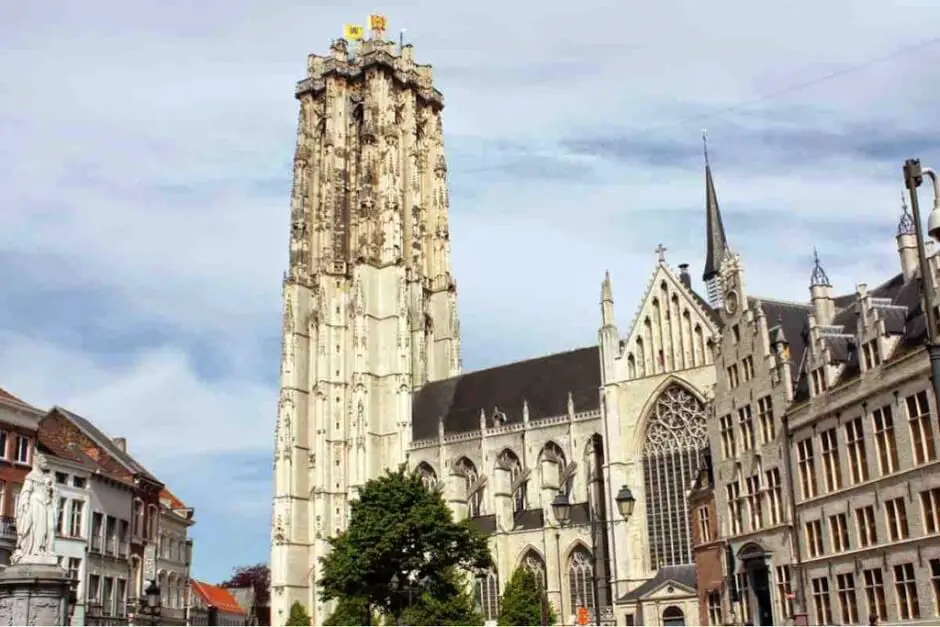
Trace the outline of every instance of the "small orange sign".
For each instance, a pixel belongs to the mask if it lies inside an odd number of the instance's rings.
[[[588,610],[584,607],[579,607],[577,611],[577,625],[587,625],[589,622]]]

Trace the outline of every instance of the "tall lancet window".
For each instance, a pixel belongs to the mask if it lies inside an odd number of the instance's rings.
[[[707,447],[706,410],[703,404],[686,389],[678,385],[672,385],[666,389],[657,401],[647,423],[643,458],[650,565],[654,570],[663,566],[692,563],[691,540],[686,493],[700,467],[702,451]]]
[[[484,617],[486,621],[494,621],[498,619],[499,609],[499,583],[498,574],[491,569],[477,577],[475,584],[475,589],[476,597]]]
[[[528,570],[533,574],[541,590],[546,590],[546,571],[544,559],[534,549],[530,549],[523,558],[521,566]]]
[[[591,609],[595,608],[593,583],[594,573],[591,555],[585,548],[579,546],[572,552],[569,562],[568,569],[570,602],[574,608],[584,607]]]
[[[465,496],[467,504],[467,517],[472,518],[479,517],[482,512],[482,486],[478,485],[479,476],[474,464],[468,459],[464,457],[459,460],[457,467],[458,473],[463,476],[465,487]]]

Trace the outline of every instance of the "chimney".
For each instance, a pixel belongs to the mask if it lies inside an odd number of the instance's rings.
[[[114,443],[122,452],[127,453],[127,442],[126,438],[122,437],[116,437],[112,439]]]
[[[680,271],[680,281],[686,288],[690,290],[692,289],[691,282],[691,278],[689,272],[689,264],[683,263],[678,266]]]
[[[915,225],[902,192],[902,214],[899,221],[896,238],[902,273],[905,281],[908,281],[916,275],[919,270],[919,261]]]

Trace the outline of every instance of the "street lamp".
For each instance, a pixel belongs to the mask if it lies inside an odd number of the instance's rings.
[[[618,509],[625,521],[629,519],[632,515],[636,501],[636,499],[629,488],[625,485],[623,485],[615,498]]]
[[[931,366],[931,377],[935,400],[940,403],[940,346],[936,341],[937,327],[934,309],[935,291],[926,253],[919,208],[917,189],[922,183],[924,176],[930,178],[933,185],[934,195],[933,207],[928,218],[928,235],[940,241],[940,187],[936,173],[930,168],[923,168],[918,159],[907,159],[903,168],[906,187],[910,195],[921,274],[921,284],[923,292],[926,326],[926,344]]]
[[[597,513],[589,502],[588,507],[591,529],[591,544],[593,565],[592,580],[594,603],[594,625],[600,625],[598,578],[597,565],[597,551],[596,530],[598,526],[606,529],[606,525],[613,521],[607,520],[598,520]],[[561,526],[565,525],[570,520],[571,505],[569,497],[564,491],[559,491],[551,503],[552,510],[555,518]],[[631,517],[636,503],[636,499],[628,487],[624,484],[614,499],[619,512],[626,522]]]
[[[144,590],[144,598],[139,600],[137,610],[139,614],[152,616],[151,624],[156,624],[156,620],[161,614],[161,590],[155,580],[149,580]]]

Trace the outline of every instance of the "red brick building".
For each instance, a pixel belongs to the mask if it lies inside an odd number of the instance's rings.
[[[44,412],[0,388],[0,564],[8,565],[16,542],[15,513],[17,500],[26,474],[31,470],[38,426]]]
[[[164,487],[162,483],[127,453],[126,440],[107,436],[85,418],[61,407],[55,407],[43,419],[39,428],[40,438],[55,450],[63,448],[76,447],[114,476],[134,485],[134,498],[130,534],[130,558],[132,570],[128,593],[129,605],[133,606],[136,599],[142,598],[147,581],[156,579],[156,553],[160,506],[160,494]]]
[[[698,625],[721,625],[730,620],[731,614],[723,609],[725,581],[725,544],[719,537],[718,517],[714,497],[714,480],[710,454],[705,454],[705,464],[695,481],[688,497],[693,558],[696,569],[696,587],[698,596],[699,616]]]

